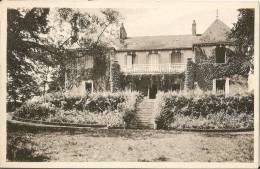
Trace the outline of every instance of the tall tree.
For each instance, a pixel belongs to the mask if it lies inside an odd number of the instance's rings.
[[[256,10],[247,8],[245,9],[238,9],[239,13],[237,22],[233,24],[233,28],[231,30],[231,34],[230,32],[229,37],[233,39],[237,48],[237,50],[236,50],[238,54],[246,58],[250,63],[250,66],[253,70],[253,64],[254,44],[254,27],[255,11]]]
[[[65,74],[66,70],[65,66],[67,61],[75,57],[69,50],[73,45],[82,48],[87,49],[91,51],[97,51],[92,53],[97,53],[101,57],[101,53],[105,53],[107,46],[110,42],[113,36],[117,36],[113,31],[121,18],[120,13],[112,9],[108,9],[98,10],[92,13],[88,10],[65,8],[59,8],[53,12],[53,18],[51,25],[50,41],[58,48],[61,54],[57,55],[56,60],[56,67],[52,77],[52,86],[57,86],[53,89],[64,88]],[[97,58],[96,60],[100,60],[102,58]]]
[[[8,101],[11,102],[24,101],[34,95],[41,94],[40,89],[43,88],[45,94],[45,88],[50,71],[52,71],[52,89],[60,89],[64,88],[65,68],[66,61],[73,57],[70,54],[69,50],[73,44],[77,44],[81,47],[86,48],[90,50],[105,49],[106,47],[103,42],[102,35],[106,34],[110,26],[118,22],[119,14],[118,12],[111,9],[105,9],[101,11],[102,16],[98,16],[78,9],[63,8],[51,10],[57,14],[52,18],[50,17],[51,9],[37,8],[33,8],[31,9],[8,9],[7,52],[8,86]],[[60,25],[51,24],[52,21],[56,21]],[[42,68],[47,67],[46,71]],[[40,78],[44,76],[46,78]]]
[[[33,62],[37,60],[38,61],[43,63],[47,63],[49,59],[41,55],[36,55],[43,50],[44,46],[42,44],[43,38],[41,38],[41,34],[47,34],[49,30],[47,17],[50,9],[36,8],[32,9],[25,9],[21,10],[15,9],[9,9],[7,13],[7,20],[8,24],[7,29],[7,64],[8,82],[7,86],[8,94],[8,101],[16,103],[18,101],[23,101],[29,98],[34,94],[39,94],[39,88],[38,90],[36,79],[32,76],[34,69]]]

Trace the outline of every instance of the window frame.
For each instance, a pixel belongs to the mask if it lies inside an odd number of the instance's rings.
[[[218,45],[220,46],[216,46],[215,49],[215,64],[226,64],[227,59],[226,58],[226,49],[225,45]],[[222,47],[223,49],[224,47],[224,62],[217,62],[218,58],[217,53],[217,48],[221,48],[219,49],[220,51]]]
[[[170,55],[170,62],[171,64],[175,64],[182,63],[182,54],[180,50],[172,50],[172,51]],[[177,61],[179,62],[176,62]]]
[[[87,83],[91,84],[91,89],[90,93],[93,93],[94,89],[93,86],[94,88],[93,80],[86,80],[88,81],[84,81],[84,89],[87,94],[86,85]]]

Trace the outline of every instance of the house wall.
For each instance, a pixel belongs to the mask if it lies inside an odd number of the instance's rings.
[[[171,63],[171,57],[172,50],[158,50],[158,54],[150,54],[153,55],[157,55],[158,59],[158,64],[162,64]],[[135,52],[136,56],[136,63],[134,64],[147,64],[147,56],[149,55],[149,51],[137,51]],[[127,52],[125,51],[119,51],[115,53],[115,58],[118,62],[120,66],[126,66],[127,64]],[[193,58],[193,53],[192,49],[183,49],[179,51],[183,54],[182,55],[181,63],[185,63],[187,62],[187,58]]]
[[[74,58],[69,61],[68,62],[66,66],[65,79],[65,85],[66,91],[71,93],[77,95],[85,94],[86,92],[85,83],[91,81],[93,85],[91,86],[93,87],[92,91],[105,91],[110,90],[109,76],[110,72],[109,70],[110,68],[109,62],[104,61],[104,63],[102,63],[98,62],[98,66],[94,66],[97,65],[97,64],[94,56],[87,53],[83,54],[76,52],[76,54]],[[106,59],[110,57],[110,52],[103,58],[107,58]]]
[[[233,75],[239,74],[241,67],[238,63],[234,63],[234,60],[230,60],[229,63],[226,63],[216,64],[216,55],[215,50],[216,46],[199,46],[201,47],[196,47],[194,48],[195,56],[195,63],[196,67],[195,72],[195,80],[198,85],[198,87],[204,90],[213,90],[214,86],[213,83],[214,79],[221,79],[230,78],[229,85],[229,93],[239,93],[247,90],[247,82],[246,78],[237,78]],[[234,56],[234,47],[232,46],[226,46],[226,61],[230,58]]]

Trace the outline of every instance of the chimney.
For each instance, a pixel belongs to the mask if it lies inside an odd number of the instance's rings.
[[[193,20],[192,27],[192,35],[195,36],[196,36],[196,24],[195,20]]]
[[[123,40],[127,38],[127,34],[123,24],[122,22],[120,29],[120,40]]]

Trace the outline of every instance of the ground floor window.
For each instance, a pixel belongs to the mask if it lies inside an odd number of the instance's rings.
[[[216,80],[216,92],[219,93],[225,93],[225,86],[226,80]]]
[[[225,94],[225,95],[229,94],[229,78],[225,79],[214,79],[213,82],[213,92],[219,94]]]
[[[85,91],[88,93],[92,93],[93,91],[93,81],[91,80],[87,81],[85,83]]]

